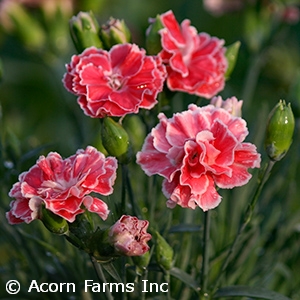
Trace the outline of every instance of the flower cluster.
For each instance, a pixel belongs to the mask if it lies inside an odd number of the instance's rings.
[[[151,109],[157,102],[157,96],[162,90],[165,79],[169,89],[175,91],[181,91],[207,98],[211,98],[224,88],[227,65],[225,54],[224,41],[210,36],[206,33],[197,33],[196,29],[190,25],[190,20],[184,20],[180,27],[171,10],[159,16],[164,28],[158,31],[161,36],[161,51],[153,56],[146,55],[146,51],[133,44],[126,43],[114,45],[109,51],[90,47],[78,55],[74,55],[70,63],[66,65],[67,72],[64,77],[63,82],[67,90],[78,97],[78,103],[86,115],[95,118],[102,118],[108,116],[116,116],[120,117],[132,113],[138,113],[140,108]]]
[[[173,208],[176,204],[194,209],[198,206],[205,211],[216,207],[222,199],[215,188],[232,188],[246,184],[252,178],[247,169],[260,167],[260,155],[253,144],[244,142],[248,132],[246,123],[241,117],[242,102],[233,97],[223,101],[221,97],[216,95],[224,88],[226,71],[232,66],[226,59],[224,41],[205,33],[200,33],[186,20],[179,24],[171,10],[159,16],[159,24],[155,33],[160,39],[156,55],[147,55],[145,50],[129,42],[129,32],[124,23],[115,20],[102,29],[102,34],[98,34],[99,25],[93,23],[97,20],[88,13],[81,13],[72,19],[74,29],[72,37],[80,53],[72,56],[70,63],[66,64],[66,72],[63,78],[63,83],[66,89],[77,96],[78,103],[86,115],[95,118],[102,118],[101,129],[103,146],[112,157],[107,157],[90,145],[84,150],[78,150],[75,155],[63,159],[58,153],[52,152],[46,157],[41,156],[30,170],[21,174],[17,183],[12,188],[8,196],[16,199],[11,202],[11,209],[6,215],[10,224],[29,223],[34,220],[43,218],[43,210],[47,210],[68,222],[68,226],[73,222],[73,231],[78,216],[86,211],[98,214],[103,220],[107,219],[109,212],[107,204],[92,194],[111,195],[116,177],[117,159],[123,164],[128,164],[127,153],[129,146],[129,139],[120,122],[116,123],[111,117],[123,117],[129,114],[137,114],[142,109],[152,109],[157,103],[158,94],[163,91],[164,83],[169,90],[184,92],[211,99],[211,104],[201,107],[191,104],[186,111],[174,114],[169,120],[163,113],[159,113],[159,123],[146,138],[141,151],[137,153],[137,162],[148,176],[158,174],[164,177],[163,192],[168,199],[167,206]],[[115,224],[105,231],[98,229],[86,238],[79,235],[82,250],[86,246],[87,252],[95,248],[94,255],[99,257],[112,255],[105,252],[131,256],[142,255],[150,249],[147,243],[152,237],[146,232],[149,223],[124,214]],[[105,247],[95,245],[94,237],[100,238]],[[85,33],[83,24],[87,23],[94,26],[87,26],[91,31]],[[104,50],[98,45],[106,45]]]

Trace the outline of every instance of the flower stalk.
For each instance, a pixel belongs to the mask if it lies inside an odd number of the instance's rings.
[[[210,235],[210,231],[211,213],[209,209],[208,211],[204,212],[204,223],[203,242],[202,263],[201,276],[201,280],[200,285],[201,289],[200,293],[200,300],[205,299],[207,299],[208,294],[207,293],[208,274],[209,268],[209,251]]]
[[[90,256],[90,258],[96,273],[99,281],[101,282],[99,283],[107,283],[107,281],[106,279],[100,263],[92,256]],[[110,291],[110,289],[105,289],[105,293],[106,297],[107,300],[112,300],[114,299]]]
[[[212,290],[213,293],[215,293],[224,275],[224,273],[232,259],[233,255],[235,252],[236,247],[239,241],[242,236],[242,234],[251,220],[255,206],[263,188],[269,177],[272,169],[275,163],[275,161],[271,160],[269,160],[267,165],[259,181],[256,189],[251,201],[250,202],[244,214],[243,221],[243,223],[241,223],[234,240],[223,263],[217,279]]]

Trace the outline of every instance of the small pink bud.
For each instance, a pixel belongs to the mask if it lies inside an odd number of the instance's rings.
[[[124,215],[109,229],[108,235],[111,244],[113,244],[115,249],[119,254],[127,256],[138,256],[142,255],[148,251],[150,247],[146,244],[151,238],[150,234],[146,232],[149,224],[148,220],[140,220],[135,217]]]

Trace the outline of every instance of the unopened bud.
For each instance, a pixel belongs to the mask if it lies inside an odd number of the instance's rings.
[[[101,136],[103,147],[105,148],[109,155],[116,157],[121,163],[126,163],[130,161],[130,156],[129,138],[127,133],[123,127],[119,123],[115,122],[111,117],[105,117],[107,118],[101,119],[102,123],[101,130]]]
[[[92,255],[99,261],[107,261],[114,257],[123,256],[139,256],[143,255],[148,252],[150,248],[147,243],[151,239],[151,235],[147,231],[149,223],[147,220],[140,220],[134,216],[123,215],[117,222],[108,229],[104,231],[98,229],[91,238],[89,243]]]
[[[53,233],[60,235],[64,234],[68,232],[69,228],[67,221],[63,218],[51,212],[50,210],[46,209],[44,205],[41,205],[40,212],[40,219],[48,230]]]
[[[291,144],[294,131],[295,123],[294,116],[291,107],[290,102],[287,106],[285,100],[280,100],[279,102],[270,113],[266,131],[265,146],[266,151],[271,160],[278,161],[282,159],[288,151]]]
[[[129,30],[124,21],[125,20],[120,20],[112,18],[110,18],[108,22],[100,27],[100,37],[103,43],[106,50],[108,50],[113,46],[117,44],[122,44],[127,43],[131,41],[131,34]]]
[[[161,266],[166,270],[170,270],[172,266],[173,262],[173,256],[174,252],[173,249],[161,235],[157,232],[155,232],[155,242],[156,244],[155,251],[157,263]]]
[[[99,37],[99,25],[93,13],[91,12],[78,12],[77,16],[73,16],[70,20],[70,31],[73,42],[78,52],[81,53],[85,49],[94,46],[97,48],[102,48],[102,43]]]
[[[161,37],[159,33],[159,32],[163,27],[163,25],[160,19],[160,15],[157,15],[155,19],[149,19],[150,23],[151,23],[146,32],[146,45],[147,53],[150,55],[154,55],[158,54],[161,50],[162,49],[161,42]]]

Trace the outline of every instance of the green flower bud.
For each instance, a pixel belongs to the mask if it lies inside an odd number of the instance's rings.
[[[113,45],[126,43],[131,41],[131,34],[129,30],[124,21],[125,20],[120,20],[112,18],[110,18],[108,22],[100,27],[100,37],[104,45],[105,49],[109,50]]]
[[[292,142],[292,140],[295,124],[294,116],[291,107],[290,102],[287,106],[285,100],[280,100],[278,104],[274,107],[270,114],[266,130],[265,144],[265,148],[268,155],[271,160],[278,161],[284,157],[288,150]]]
[[[241,44],[240,41],[238,41],[233,44],[227,47],[225,55],[228,63],[228,66],[225,74],[225,78],[228,79],[229,79],[232,72],[236,64],[237,59],[239,50]]]
[[[156,244],[155,251],[157,263],[161,266],[166,270],[170,270],[172,266],[173,262],[173,256],[174,252],[173,249],[161,235],[156,231],[155,234],[155,240]]]
[[[112,118],[108,117],[101,119],[102,124],[101,129],[101,136],[103,147],[105,148],[109,155],[116,157],[121,163],[128,163],[130,160],[131,153],[129,145],[129,138],[127,133],[123,127],[119,123],[115,122]]]
[[[73,42],[78,52],[81,53],[85,49],[89,47],[94,46],[97,48],[102,48],[103,46],[98,34],[99,34],[99,25],[93,13],[91,12],[79,12],[77,16],[73,16],[70,20],[70,31]]]
[[[46,209],[44,205],[41,205],[40,212],[40,219],[48,230],[53,233],[60,235],[66,234],[67,233],[69,229],[67,221],[63,218],[51,212],[50,210]]]
[[[147,30],[146,35],[146,45],[147,53],[150,55],[155,55],[160,52],[162,48],[161,43],[161,37],[159,33],[159,30],[163,28],[163,25],[160,19],[160,15],[157,15],[155,19],[150,19],[151,23]]]

